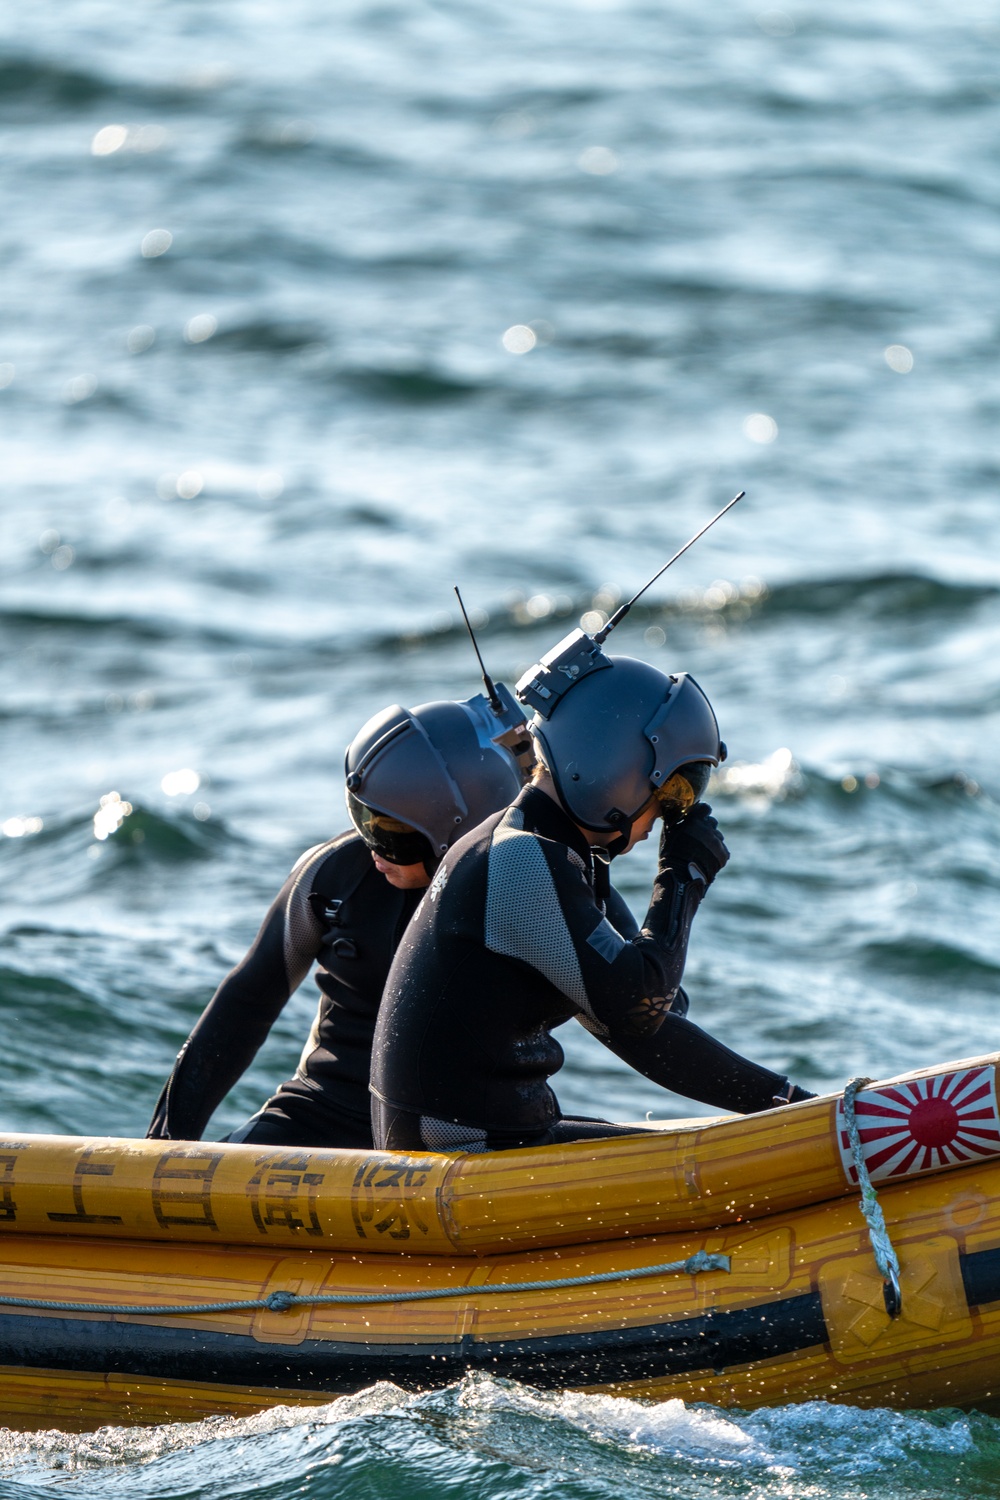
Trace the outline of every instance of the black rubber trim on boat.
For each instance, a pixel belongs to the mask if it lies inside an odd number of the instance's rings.
[[[711,1311],[699,1317],[643,1327],[566,1334],[531,1339],[488,1342],[467,1338],[452,1344],[377,1345],[312,1340],[295,1345],[261,1344],[249,1336],[132,1322],[4,1314],[0,1318],[0,1366],[120,1374],[215,1384],[342,1393],[385,1379],[412,1390],[446,1386],[469,1370],[482,1370],[544,1389],[599,1385],[726,1368],[782,1357],[824,1343],[828,1336],[818,1293],[810,1293],[742,1309]]]
[[[960,1267],[967,1303],[971,1307],[1000,1301],[1000,1248],[969,1253],[960,1255]]]

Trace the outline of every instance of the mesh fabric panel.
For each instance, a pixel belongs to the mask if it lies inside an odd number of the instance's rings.
[[[435,1151],[451,1151],[458,1150],[471,1153],[482,1153],[488,1151],[486,1131],[476,1127],[466,1126],[424,1115],[420,1115],[420,1131],[423,1142],[427,1149]]]
[[[484,934],[486,946],[493,952],[523,961],[533,967],[589,1016],[593,1016],[572,937],[565,920],[553,878],[537,837],[524,831],[522,810],[513,807],[495,828],[490,848]]]

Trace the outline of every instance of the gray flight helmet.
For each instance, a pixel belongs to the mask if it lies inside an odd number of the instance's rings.
[[[393,704],[371,718],[351,741],[345,756],[346,789],[349,812],[364,837],[367,833],[359,814],[368,810],[416,831],[427,843],[414,857],[432,868],[457,838],[515,799],[524,781],[515,755],[525,735],[525,712],[502,683],[497,683],[495,704],[482,694],[465,701],[434,701],[409,709]]]
[[[594,832],[618,832],[627,838],[633,821],[653,793],[666,787],[674,773],[691,764],[717,767],[726,755],[712,707],[700,686],[686,673],[668,675],[635,658],[606,655],[593,639],[580,630],[572,632],[519,680],[516,691],[523,704],[536,710],[529,726],[554,781],[561,803],[576,823]]]

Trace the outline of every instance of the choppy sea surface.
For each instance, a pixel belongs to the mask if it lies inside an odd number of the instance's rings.
[[[714,701],[732,755],[711,796],[734,855],[698,918],[687,976],[694,1019],[815,1090],[995,1049],[1000,947],[1000,371],[1000,21],[980,0],[701,5],[633,0],[431,3],[69,0],[0,13],[0,1026],[0,1123],[3,1129],[141,1135],[172,1057],[301,850],[343,827],[342,747],[377,707],[474,692],[477,678],[450,589],[463,585],[493,674],[509,681],[581,618],[604,615],[741,487],[749,496],[651,591],[615,638],[616,648],[695,675]],[[476,1378],[426,1397],[379,1387],[313,1412],[83,1436],[5,1434],[0,1445],[0,1495],[416,1497],[908,1497],[1000,1496],[1000,1423],[975,1413],[874,1413],[816,1404],[750,1415],[566,1394]],[[692,1113],[569,1027],[559,1091],[565,1108],[623,1119]],[[307,983],[212,1126],[219,1135],[247,1116],[294,1066],[316,997]],[[619,882],[640,913],[652,852],[624,862]]]

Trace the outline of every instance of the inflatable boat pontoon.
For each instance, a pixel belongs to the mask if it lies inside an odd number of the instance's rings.
[[[0,1421],[12,1427],[86,1429],[106,1423],[171,1421],[323,1401],[383,1379],[409,1389],[440,1387],[475,1369],[534,1385],[751,1407],[817,1398],[885,1406],[990,1406],[1000,1402],[1000,1141],[995,1056],[940,1067],[754,1116],[695,1121],[601,1141],[484,1155],[420,1155],[276,1149],[240,1145],[21,1135],[0,1140]]]

